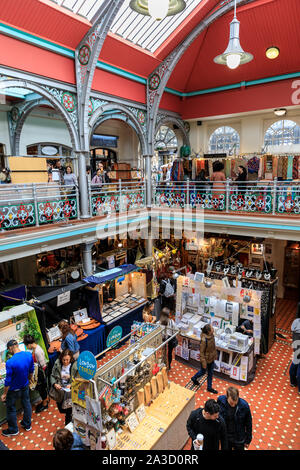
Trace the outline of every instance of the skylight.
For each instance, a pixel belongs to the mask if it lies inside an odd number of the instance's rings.
[[[186,8],[180,13],[174,16],[167,17],[161,21],[157,21],[148,16],[144,16],[133,11],[129,6],[130,0],[125,0],[116,17],[111,27],[111,32],[151,52],[155,52],[174,31],[203,0],[186,0]],[[90,22],[105,0],[51,0],[55,3],[72,11],[77,14],[87,18]]]

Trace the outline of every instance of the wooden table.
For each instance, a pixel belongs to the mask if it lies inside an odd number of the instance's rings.
[[[189,438],[186,427],[187,420],[190,414],[195,408],[195,393],[190,390],[171,382],[169,388],[166,388],[153,402],[149,407],[146,407],[146,416],[132,434],[128,429],[117,436],[117,444],[113,450],[181,450]]]

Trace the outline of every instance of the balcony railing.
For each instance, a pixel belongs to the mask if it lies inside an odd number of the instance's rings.
[[[207,211],[220,211],[225,213],[254,214],[267,214],[274,215],[279,214],[284,215],[295,216],[300,214],[300,183],[295,181],[250,181],[239,183],[229,180],[225,182],[193,182],[189,181],[181,182],[164,182],[156,186],[153,197],[155,206],[170,208],[189,208],[193,209],[197,207]]]
[[[200,208],[204,210],[243,215],[250,214],[258,215],[262,214],[292,216],[300,216],[300,183],[291,181],[245,182],[239,186],[234,182],[228,180],[224,183],[198,182],[165,182],[153,187],[152,202],[153,207],[168,208]],[[50,183],[46,184],[10,184],[0,185],[0,229],[8,230],[52,224],[71,220],[80,219],[80,195],[77,187]],[[119,213],[146,208],[146,193],[145,182],[127,181],[120,181],[116,183],[108,183],[101,185],[88,184],[88,191],[91,217],[103,216],[114,212]]]
[[[47,184],[10,184],[0,185],[0,230],[9,230],[57,223],[76,219],[80,219],[80,207],[78,187],[65,185],[59,185],[56,183],[49,183]],[[89,184],[88,188],[90,207],[90,214],[93,216],[99,216],[108,214],[112,212],[121,212],[140,209],[145,207],[145,192],[144,183],[138,183],[135,181],[123,182],[119,181],[117,184],[109,183],[98,185]]]

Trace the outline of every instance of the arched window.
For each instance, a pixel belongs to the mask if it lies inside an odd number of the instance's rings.
[[[222,153],[235,154],[239,153],[240,145],[240,139],[239,135],[237,131],[231,127],[227,126],[222,126],[215,130],[210,137],[209,144],[209,153]]]
[[[166,126],[161,126],[155,137],[155,150],[177,150],[177,146],[178,144],[176,136],[173,130]]]
[[[281,120],[277,121],[269,127],[265,134],[264,140],[264,144],[267,148],[274,146],[280,146],[285,151],[284,147],[287,147],[286,150],[289,151],[292,145],[300,145],[300,126],[293,121],[289,120]]]

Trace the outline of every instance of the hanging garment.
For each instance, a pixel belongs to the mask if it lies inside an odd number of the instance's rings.
[[[255,156],[248,160],[247,165],[248,169],[248,173],[252,174],[254,173],[258,173],[259,169],[260,159]]]
[[[264,156],[261,156],[259,162],[259,167],[258,178],[261,179],[263,178],[264,174]]]
[[[231,176],[231,163],[229,159],[226,159],[225,162],[225,174],[226,178],[230,178]]]
[[[298,178],[298,170],[299,162],[299,158],[298,156],[294,156],[293,163],[293,180],[299,179]]]
[[[273,156],[273,161],[272,165],[273,169],[272,174],[273,172],[273,179],[276,178],[277,178],[278,174],[278,161],[279,157],[277,156]]]
[[[283,158],[284,157],[280,156],[279,155],[278,160],[277,177],[279,178],[283,178]]]
[[[288,156],[288,160],[287,173],[287,179],[292,179],[293,177],[293,158],[295,157],[291,156]]]
[[[283,161],[282,166],[283,167],[282,174],[283,180],[286,180],[287,178],[288,161],[288,157],[283,157]]]

